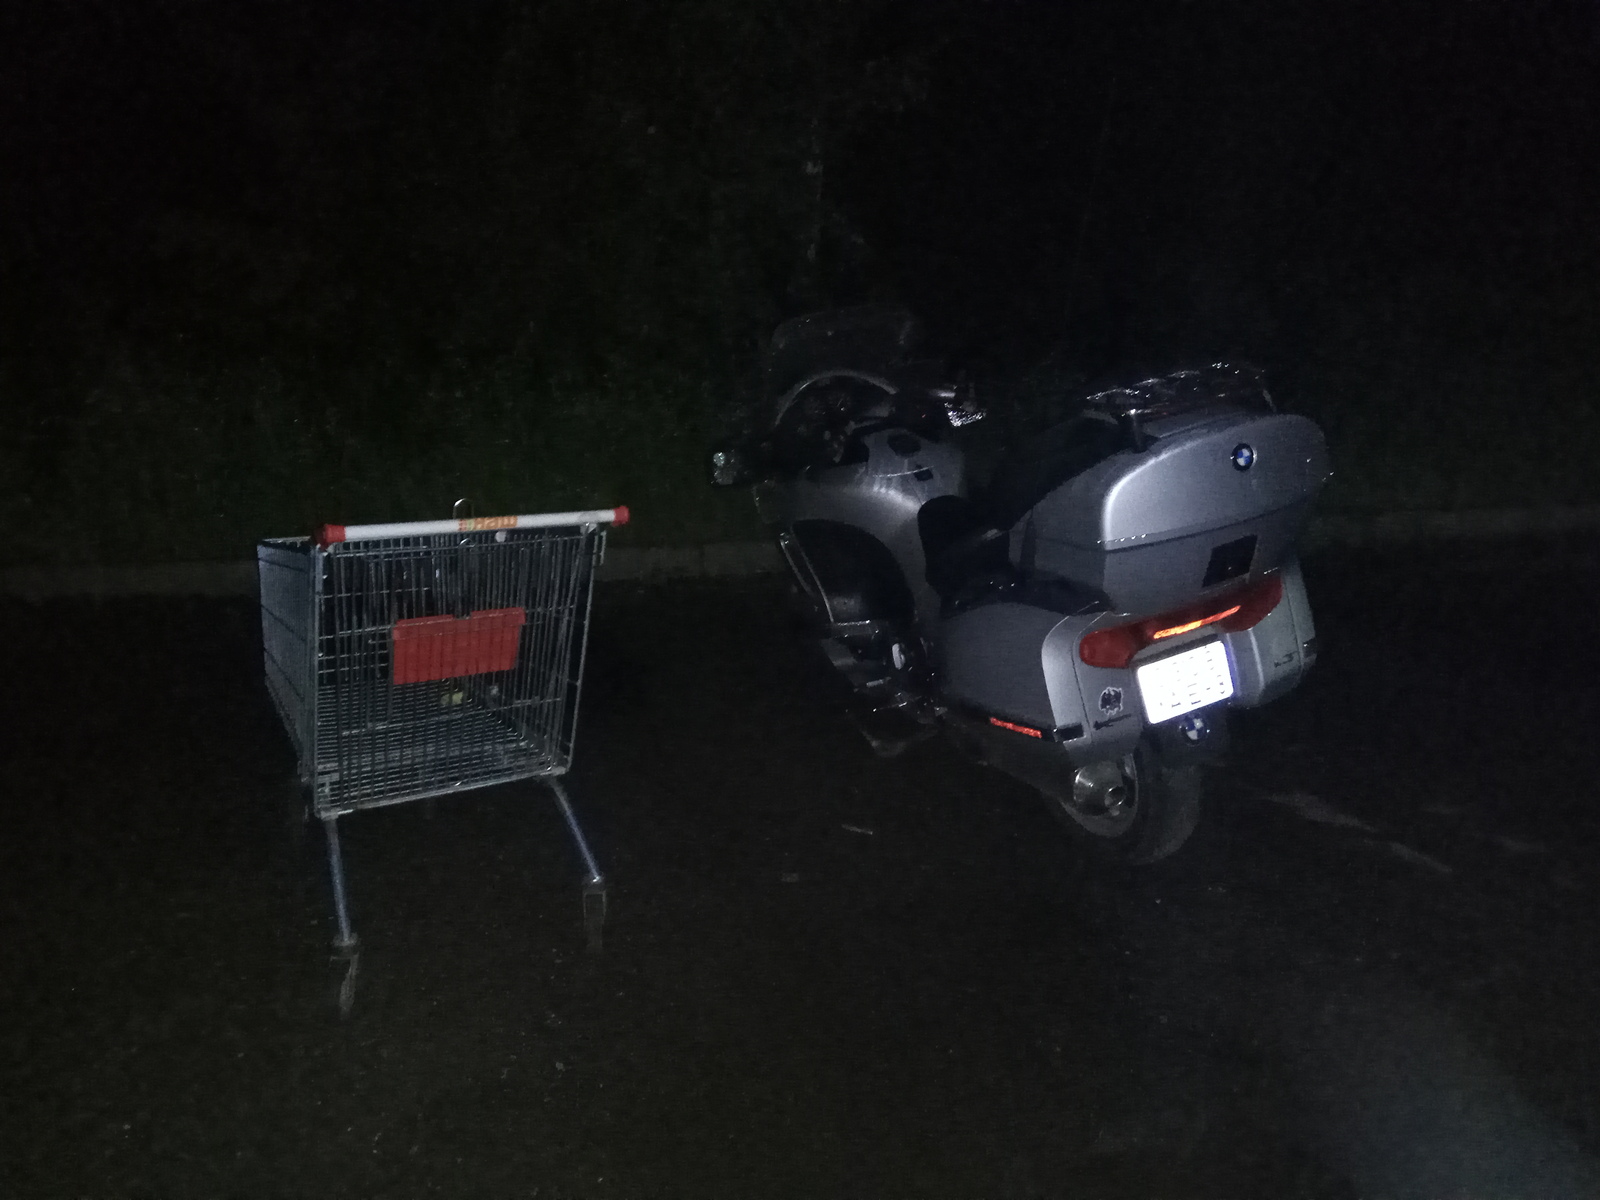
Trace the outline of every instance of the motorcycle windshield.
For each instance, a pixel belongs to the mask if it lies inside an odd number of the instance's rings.
[[[880,375],[907,361],[919,338],[919,328],[915,319],[906,309],[888,305],[874,305],[812,314],[790,320],[777,328],[770,343],[767,364],[767,395],[779,397],[799,382],[828,370],[848,370]]]

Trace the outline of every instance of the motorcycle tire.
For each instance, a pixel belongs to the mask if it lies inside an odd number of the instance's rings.
[[[1063,825],[1096,855],[1125,865],[1146,865],[1171,856],[1185,844],[1198,823],[1204,786],[1201,766],[1193,764],[1175,765],[1165,762],[1155,741],[1147,735],[1120,764],[1128,795],[1116,811],[1091,812],[1074,802],[1070,787],[1044,791],[1048,808]]]

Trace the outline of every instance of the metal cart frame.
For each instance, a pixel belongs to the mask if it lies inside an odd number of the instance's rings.
[[[267,539],[257,546],[266,679],[272,699],[296,749],[299,778],[325,831],[337,929],[334,946],[352,960],[340,1003],[348,1010],[358,939],[352,927],[337,822],[346,813],[530,778],[548,783],[588,872],[583,891],[584,922],[591,948],[599,949],[607,886],[560,779],[570,767],[580,698],[595,570],[603,560],[607,526],[628,521],[627,508],[571,512],[365,526],[324,526],[314,538]]]

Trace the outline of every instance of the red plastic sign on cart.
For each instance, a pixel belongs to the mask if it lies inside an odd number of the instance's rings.
[[[455,678],[509,670],[515,666],[520,632],[526,620],[522,607],[475,611],[465,619],[445,616],[404,619],[393,625],[393,684],[398,685]]]

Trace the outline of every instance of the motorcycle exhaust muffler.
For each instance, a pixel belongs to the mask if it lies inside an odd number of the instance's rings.
[[[1081,810],[1098,815],[1116,815],[1131,799],[1129,786],[1120,764],[1114,761],[1102,761],[1078,768],[1074,773],[1072,789],[1073,804]]]

